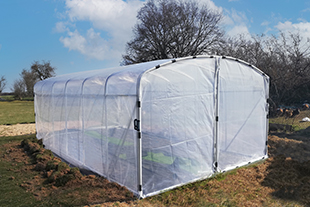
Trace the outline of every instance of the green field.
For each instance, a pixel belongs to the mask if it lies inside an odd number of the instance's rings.
[[[0,125],[11,125],[21,123],[34,123],[35,121],[34,108],[34,102],[32,101],[0,101]]]

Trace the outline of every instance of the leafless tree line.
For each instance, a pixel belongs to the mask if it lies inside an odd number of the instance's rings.
[[[300,103],[301,104],[309,99],[310,93],[310,40],[304,38],[298,33],[286,34],[282,33],[278,36],[252,36],[250,39],[244,36],[240,36],[237,38],[228,38],[222,46],[213,51],[215,53],[221,55],[225,55],[239,58],[252,64],[259,68],[270,76],[270,97],[273,105],[287,105]]]

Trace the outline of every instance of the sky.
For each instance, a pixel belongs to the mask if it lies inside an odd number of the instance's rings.
[[[56,68],[56,75],[59,75],[83,71],[108,68],[119,66],[125,51],[126,42],[130,41],[133,37],[132,29],[137,21],[136,16],[138,11],[146,1],[144,0],[19,0],[0,0],[0,77],[4,76],[7,80],[7,85],[4,92],[10,92],[13,86],[14,81],[20,78],[20,74],[23,69],[29,70],[34,61],[50,61],[51,65]],[[285,33],[298,32],[305,38],[310,38],[310,0],[197,0],[203,3],[208,4],[209,8],[221,12],[224,16],[221,25],[228,35],[233,36],[240,34],[250,35],[254,34],[278,35],[280,30]]]

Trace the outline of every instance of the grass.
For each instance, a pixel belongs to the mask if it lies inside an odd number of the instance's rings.
[[[7,206],[40,206],[39,204],[31,193],[26,191],[22,188],[20,186],[24,180],[29,180],[34,176],[34,172],[28,171],[29,172],[20,173],[20,172],[24,165],[23,163],[15,163],[7,162],[3,159],[2,159],[5,154],[5,150],[8,150],[4,146],[4,144],[14,142],[19,142],[25,138],[33,138],[34,135],[30,136],[26,136],[8,137],[1,137],[0,142],[0,153],[1,157],[0,158],[1,162],[0,169],[0,181],[1,185],[0,192],[1,196],[0,197],[0,206],[4,207]]]
[[[310,110],[305,110],[307,111],[301,111],[301,112],[297,117],[293,118],[286,118],[283,116],[276,117],[272,118],[269,119],[269,122],[272,123],[288,125],[292,125],[294,131],[299,131],[305,129],[310,126],[310,122],[301,122],[301,120],[305,117],[309,117],[310,119]]]
[[[32,101],[1,101],[0,104],[0,125],[11,125],[21,123],[34,123],[35,121],[34,108],[34,102]]]
[[[1,98],[7,101],[14,101],[15,100],[14,95],[1,95],[0,98]]]
[[[16,100],[14,96],[15,95],[0,95],[0,98],[4,99],[6,101],[12,101]],[[34,99],[34,97],[25,97],[21,100],[26,101],[33,101]]]

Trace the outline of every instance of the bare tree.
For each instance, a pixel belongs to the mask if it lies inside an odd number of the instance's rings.
[[[55,72],[56,68],[51,66],[50,62],[49,61],[47,62],[43,61],[43,64],[41,64],[37,61],[35,61],[31,66],[30,70],[23,69],[20,75],[21,79],[15,81],[12,89],[14,94],[16,98],[21,99],[26,96],[31,97],[35,96],[34,95],[34,86],[38,81],[46,79],[55,75]]]
[[[25,96],[29,97],[33,97],[34,95],[34,86],[36,82],[38,82],[39,78],[38,80],[37,76],[32,70],[28,71],[25,69],[23,69],[21,74],[20,75],[24,83],[25,89]]]
[[[3,75],[0,79],[0,95],[6,86],[6,79]]]
[[[19,80],[15,80],[13,86],[13,88],[11,90],[13,91],[15,99],[17,99],[22,100],[25,96],[26,92],[25,94],[25,85],[23,80],[21,79],[17,79]]]
[[[35,76],[39,79],[37,80],[42,80],[55,76],[55,72],[56,68],[51,66],[50,61],[45,62],[44,60],[42,64],[41,64],[37,61],[36,61],[32,64],[31,68],[31,72],[35,74]]]
[[[141,9],[137,14],[138,22],[133,29],[134,35],[134,39],[126,44],[126,55],[123,55],[123,64],[129,64],[143,62],[160,59],[172,58],[205,54],[209,52],[220,43],[223,36],[223,32],[218,25],[222,18],[222,14],[209,9],[206,4],[200,5],[198,1],[166,0],[149,0]]]

